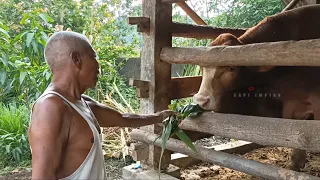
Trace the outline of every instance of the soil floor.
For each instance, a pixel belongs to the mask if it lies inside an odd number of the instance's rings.
[[[250,180],[257,180],[262,178],[256,177],[240,172],[227,168],[222,167],[209,163],[200,163],[202,164],[195,165],[181,171],[181,175],[183,180],[196,180],[200,179],[207,180],[231,180],[235,179]],[[276,147],[268,147],[256,149],[243,155],[238,155],[245,158],[258,161],[267,164],[276,165],[276,166],[285,168],[286,163],[289,162],[289,157],[292,152],[292,148]],[[300,171],[311,175],[320,177],[320,153],[306,153],[308,154],[306,166]]]
[[[208,163],[202,163],[197,165],[192,166],[186,169],[181,169],[181,175],[183,180],[196,180],[200,179],[209,180],[231,180],[235,179],[254,180],[260,179],[250,175],[226,168],[225,168]],[[245,158],[258,161],[263,163],[275,165],[284,168],[289,159],[292,150],[291,148],[277,147],[267,147],[263,148],[259,148],[242,155],[234,154]],[[108,178],[113,180],[122,178],[122,167],[129,165],[133,162],[130,156],[126,156],[128,157],[125,161],[121,159],[115,158],[106,158],[106,169]],[[305,168],[301,171],[308,174],[320,177],[320,153],[308,153],[307,162]],[[18,179],[24,180],[31,179],[31,168],[17,169],[10,172],[5,175],[0,176],[0,180],[13,180]],[[212,137],[197,141],[196,144],[209,147],[215,145],[226,143],[231,140],[226,138],[220,137]]]

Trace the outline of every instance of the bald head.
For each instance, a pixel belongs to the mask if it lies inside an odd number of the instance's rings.
[[[70,57],[71,53],[76,51],[76,52],[80,53],[80,55],[89,51],[93,49],[92,48],[87,38],[83,35],[75,32],[65,31],[61,31],[53,34],[49,39],[47,43],[44,51],[45,59],[47,63],[52,71],[56,69],[56,68],[60,68],[64,66]]]

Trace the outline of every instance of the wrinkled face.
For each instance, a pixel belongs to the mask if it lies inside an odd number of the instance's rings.
[[[98,80],[99,70],[99,65],[97,60],[95,51],[91,48],[87,50],[87,52],[82,53],[81,57],[82,63],[81,69],[79,73],[79,78],[82,86],[88,88],[94,88]]]

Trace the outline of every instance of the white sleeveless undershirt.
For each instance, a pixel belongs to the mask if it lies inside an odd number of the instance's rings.
[[[46,95],[50,94],[54,94],[62,98],[66,102],[74,109],[85,119],[89,126],[92,132],[93,132],[94,140],[93,144],[87,156],[83,162],[77,170],[67,177],[60,179],[63,180],[69,180],[73,179],[82,180],[107,180],[106,176],[104,160],[103,152],[102,147],[102,138],[93,122],[96,120],[94,115],[90,108],[85,101],[81,97],[81,103],[72,103],[60,94],[54,91],[45,91],[38,99],[38,100]],[[31,152],[32,154],[32,149]]]

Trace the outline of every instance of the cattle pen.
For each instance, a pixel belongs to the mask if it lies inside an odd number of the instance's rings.
[[[130,85],[137,87],[137,96],[141,102],[140,113],[152,113],[166,109],[172,100],[190,97],[199,89],[202,78],[201,76],[171,78],[171,64],[192,64],[204,66],[320,66],[320,39],[275,42],[243,45],[232,47],[172,47],[172,37],[180,37],[200,39],[214,39],[222,33],[231,33],[238,37],[244,33],[246,29],[221,28],[208,26],[185,2],[187,0],[142,0],[142,17],[128,17],[128,24],[137,25],[137,31],[143,34],[143,46],[141,54],[141,80],[130,80]],[[319,133],[320,121],[292,120],[293,119],[273,118],[206,112],[198,118],[182,120],[180,129],[239,139],[265,146],[278,146],[301,149],[313,152],[320,152],[320,138]],[[208,162],[266,179],[320,179],[319,177],[247,159],[225,152],[196,146],[198,153],[197,155],[181,141],[176,139],[170,138],[167,143],[166,150],[162,158],[161,168],[165,170],[173,161],[171,157],[172,152],[179,152],[193,158]],[[132,138],[140,142],[132,145],[134,160],[139,161],[153,168],[158,168],[161,150],[161,139],[157,138],[162,130],[162,125],[153,125],[134,129],[131,133]],[[177,3],[198,25],[185,24],[172,21],[172,3]],[[166,175],[162,175],[162,179],[176,179],[172,172],[165,171]],[[293,8],[299,1],[284,0],[289,5],[285,8]],[[144,179],[136,174],[131,174],[127,179]],[[143,178],[157,179],[157,176],[148,175]],[[301,0],[300,6],[304,5]]]

